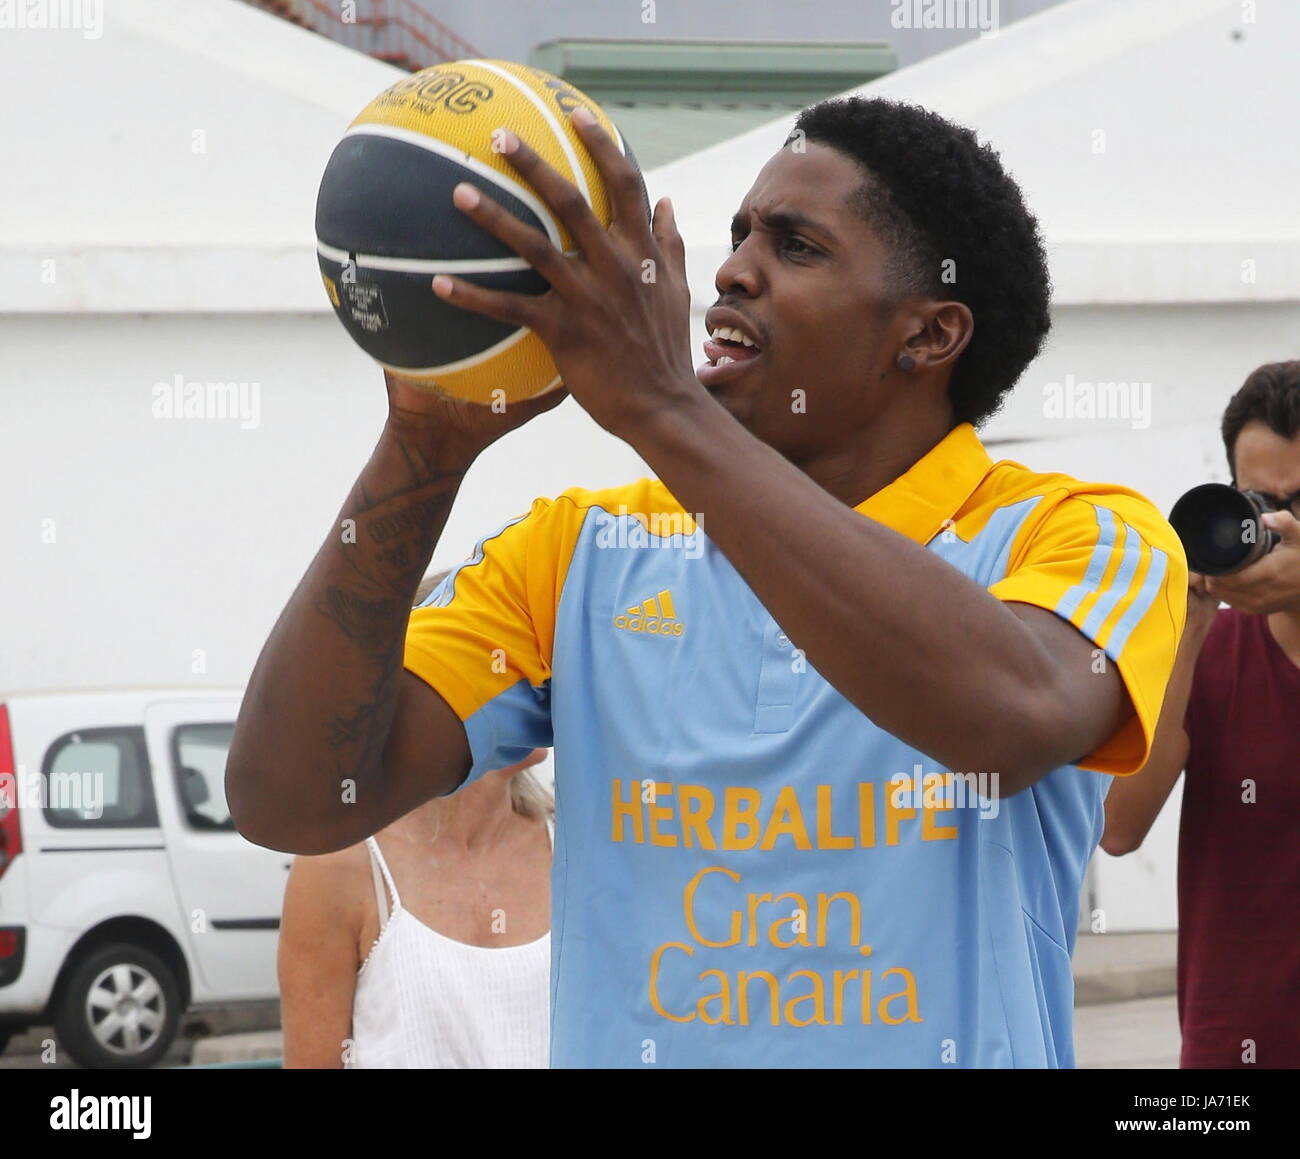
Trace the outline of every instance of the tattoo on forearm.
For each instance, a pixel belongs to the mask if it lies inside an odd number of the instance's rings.
[[[384,543],[403,533],[414,534],[426,539],[432,527],[438,519],[445,516],[450,506],[450,498],[445,494],[438,494],[418,501],[402,508],[380,515],[368,524],[367,531],[375,542]]]
[[[336,586],[327,587],[319,609],[325,616],[335,623],[346,636],[358,644],[368,653],[382,652],[390,645],[398,629],[396,617],[401,604],[398,597],[385,597],[378,599],[367,599],[355,592]]]
[[[439,475],[432,479],[404,452],[410,474],[422,480],[415,486],[376,500],[360,480],[348,507],[368,548],[340,544],[333,557],[346,566],[348,577],[326,587],[315,608],[369,659],[372,679],[358,704],[324,722],[327,745],[337,755],[336,782],[359,776],[378,765],[396,710],[405,644],[403,635],[412,597],[425,568],[433,541],[452,505],[460,475]],[[433,485],[439,492],[428,494]]]
[[[357,767],[361,764],[360,758],[368,755],[375,731],[373,725],[378,721],[382,721],[387,712],[395,703],[395,696],[391,693],[386,696],[381,694],[379,699],[359,705],[350,716],[339,715],[328,721],[326,725],[328,742],[331,748],[337,750],[360,745]]]

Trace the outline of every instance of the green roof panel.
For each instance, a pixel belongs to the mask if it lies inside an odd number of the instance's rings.
[[[565,78],[600,103],[630,141],[642,167],[646,170],[728,139],[764,123],[883,76],[898,66],[892,47],[883,43],[830,44],[773,42],[564,40],[540,44],[529,55],[528,64]]]

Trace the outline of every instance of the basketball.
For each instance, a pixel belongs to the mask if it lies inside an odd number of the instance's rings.
[[[634,165],[636,159],[609,117],[583,93],[556,76],[509,61],[471,60],[434,66],[406,77],[379,95],[356,117],[329,158],[319,187],[316,214],[318,260],[326,291],[340,322],[358,345],[390,372],[451,396],[483,404],[518,401],[546,393],[561,383],[547,348],[534,333],[459,308],[435,296],[430,283],[436,273],[452,274],[487,288],[533,294],[545,293],[549,284],[520,257],[452,206],[452,188],[465,181],[547,236],[564,253],[576,252],[572,239],[532,187],[523,182],[494,146],[494,130],[504,126],[525,141],[562,176],[577,186],[601,223],[610,224],[610,206],[601,176],[568,118],[575,106],[586,106]]]

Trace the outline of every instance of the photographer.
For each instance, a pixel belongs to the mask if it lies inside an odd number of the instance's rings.
[[[1300,1067],[1300,936],[1294,921],[1300,899],[1300,523],[1300,361],[1263,365],[1251,374],[1224,411],[1222,433],[1235,488],[1260,492],[1275,508],[1263,521],[1281,540],[1272,552],[1236,573],[1217,577],[1190,575],[1188,618],[1148,762],[1137,776],[1115,779],[1108,797],[1102,848],[1116,857],[1139,848],[1184,766],[1186,771],[1179,840],[1178,1006],[1182,1035],[1181,1067]]]

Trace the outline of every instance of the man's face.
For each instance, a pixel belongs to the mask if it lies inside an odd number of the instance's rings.
[[[784,148],[762,168],[733,221],[733,253],[716,272],[717,302],[705,317],[712,335],[720,326],[740,328],[756,345],[748,347],[710,340],[704,348],[709,361],[696,370],[701,383],[752,433],[797,463],[849,444],[888,401],[881,377],[892,367],[906,334],[892,314],[886,275],[888,251],[854,205],[865,175],[855,161],[827,146],[810,142],[803,153]],[[711,365],[726,356],[736,358],[731,364]]]
[[[1288,440],[1277,434],[1260,420],[1253,420],[1244,425],[1235,443],[1233,455],[1235,465],[1236,483],[1239,489],[1257,491],[1279,498],[1285,498],[1300,491],[1300,433]],[[1299,519],[1300,512],[1293,512]]]

